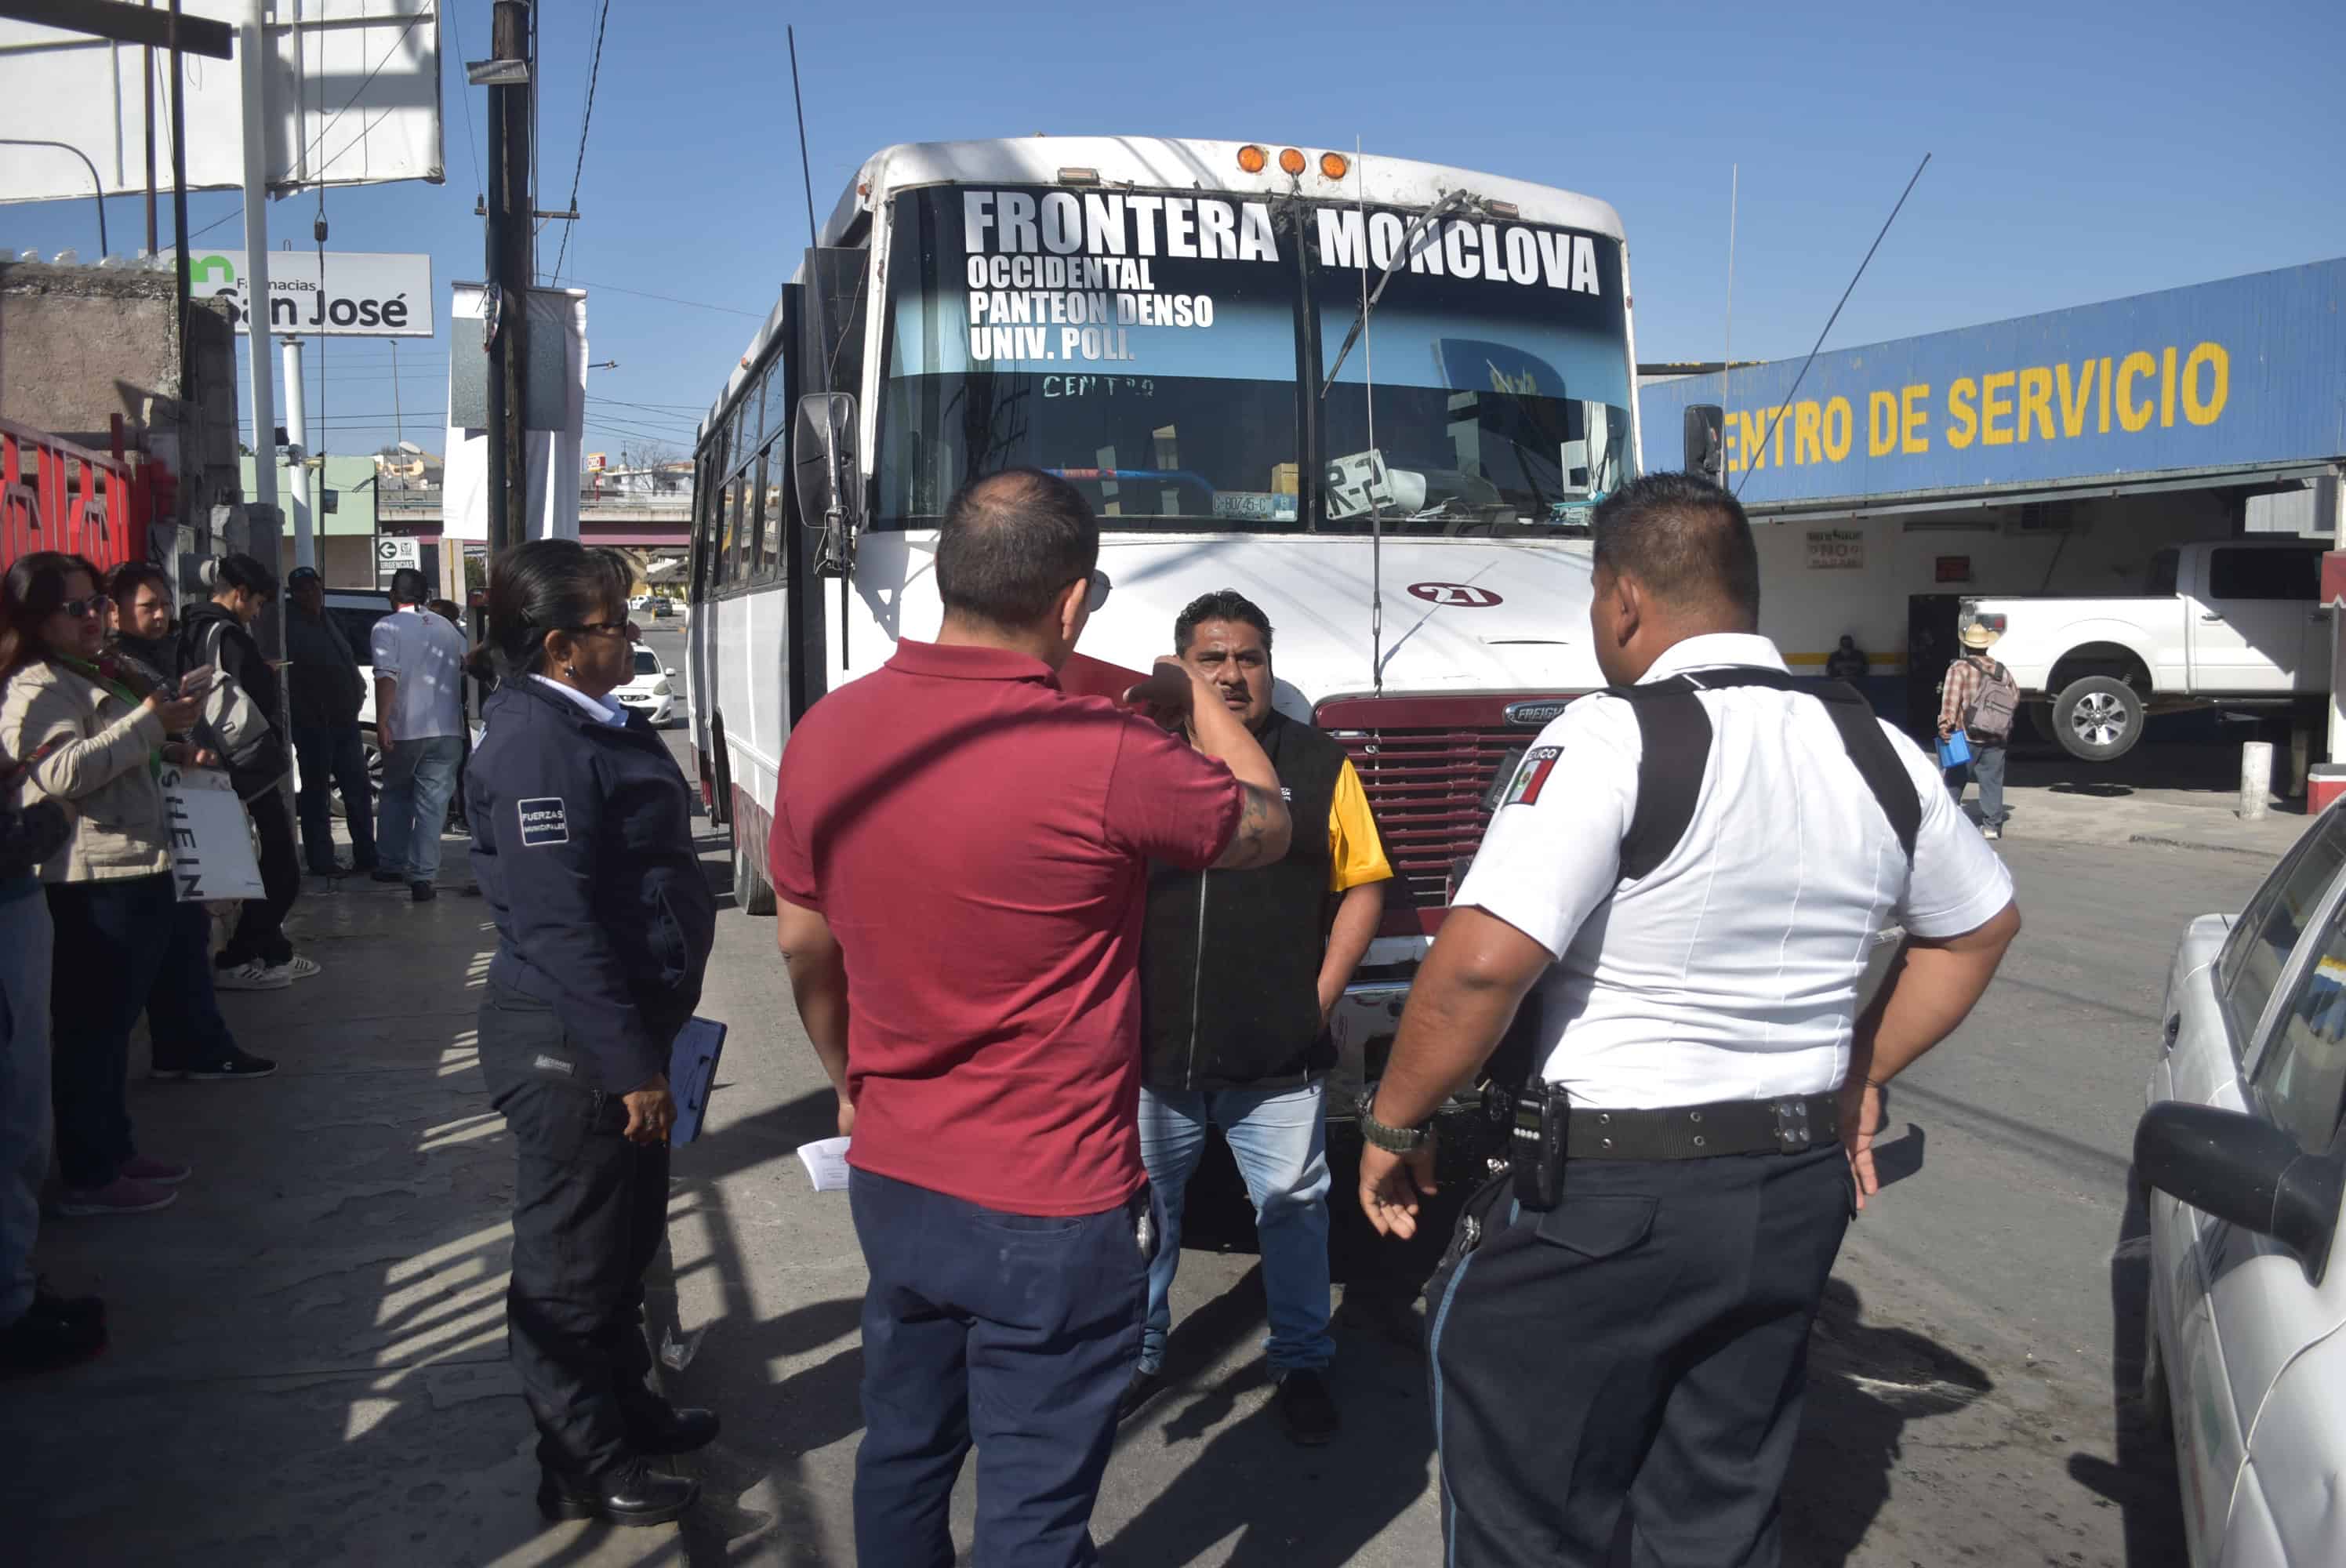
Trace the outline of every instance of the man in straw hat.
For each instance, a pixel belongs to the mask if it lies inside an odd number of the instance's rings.
[[[1978,821],[1984,839],[1998,840],[2008,815],[2004,800],[2006,756],[2019,691],[2007,668],[1985,652],[2000,636],[1996,630],[1974,620],[1962,628],[1959,639],[1964,651],[1951,663],[1942,684],[1943,701],[1936,729],[1943,740],[1959,730],[1966,734],[1971,756],[1969,763],[1949,770],[1949,786],[1960,804],[1967,774],[1978,786]]]

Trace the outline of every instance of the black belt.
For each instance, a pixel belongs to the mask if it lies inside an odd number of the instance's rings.
[[[1652,1109],[1608,1110],[1572,1106],[1564,1156],[1568,1159],[1671,1160],[1770,1153],[1798,1154],[1839,1140],[1839,1094],[1830,1093]]]

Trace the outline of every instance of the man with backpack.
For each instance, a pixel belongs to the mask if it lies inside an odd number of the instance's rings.
[[[1436,1179],[1432,1117],[1478,1074],[1518,1022],[1535,1036],[1538,1065],[1512,1106],[1510,1166],[1470,1196],[1425,1292],[1445,1547],[1451,1568],[1608,1563],[1620,1534],[1637,1563],[1775,1565],[1785,1559],[1780,1492],[1801,1425],[1811,1327],[1850,1218],[1879,1187],[1872,1141],[1882,1126],[1882,1087],[1950,1033],[1979,998],[2019,926],[2009,872],[1936,786],[1930,763],[1841,683],[1796,677],[1759,627],[1760,562],[1749,518],[1731,494],[1692,473],[1657,473],[1610,494],[1594,511],[1589,642],[1609,687],[1572,704],[1541,731],[1502,791],[1486,836],[1418,971],[1386,1064],[1361,1111],[1360,1202],[1380,1232],[1413,1237]],[[1873,937],[1895,921],[1906,942],[1883,1001],[1868,1008],[1860,985]]]
[[[1950,787],[1959,805],[1967,776],[1978,785],[1978,822],[1984,839],[1997,840],[2009,813],[2004,803],[2006,755],[2020,694],[2006,667],[1985,654],[2000,635],[1986,626],[1973,621],[1963,627],[1959,639],[1966,651],[1951,664],[1942,685],[1943,702],[1936,728],[1943,741],[1960,729],[1967,738],[1971,761],[1948,770]]]

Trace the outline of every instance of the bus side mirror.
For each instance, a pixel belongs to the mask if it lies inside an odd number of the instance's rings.
[[[1704,476],[1715,484],[1723,483],[1724,468],[1723,432],[1725,416],[1721,405],[1692,404],[1683,410],[1683,470]]]
[[[856,422],[855,399],[848,393],[817,393],[801,396],[797,406],[791,440],[794,492],[803,526],[820,530],[820,551],[814,565],[818,573],[845,575],[851,568],[852,543],[858,522],[858,467],[854,447]]]

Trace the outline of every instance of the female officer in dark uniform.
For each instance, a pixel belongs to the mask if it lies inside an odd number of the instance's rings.
[[[465,786],[474,868],[500,933],[478,1019],[483,1073],[519,1149],[508,1307],[510,1351],[540,1434],[540,1509],[549,1516],[648,1525],[673,1520],[698,1497],[699,1483],[652,1469],[646,1457],[698,1449],[717,1435],[711,1411],[671,1409],[646,1386],[650,1361],[641,1326],[644,1274],[663,1239],[674,1104],[665,1073],[671,1042],[696,1005],[713,938],[714,903],[691,844],[688,785],[660,738],[606,697],[633,674],[627,565],[614,553],[553,539],[521,544],[495,562],[488,586],[489,653],[501,684],[484,707],[485,738],[473,755]]]

